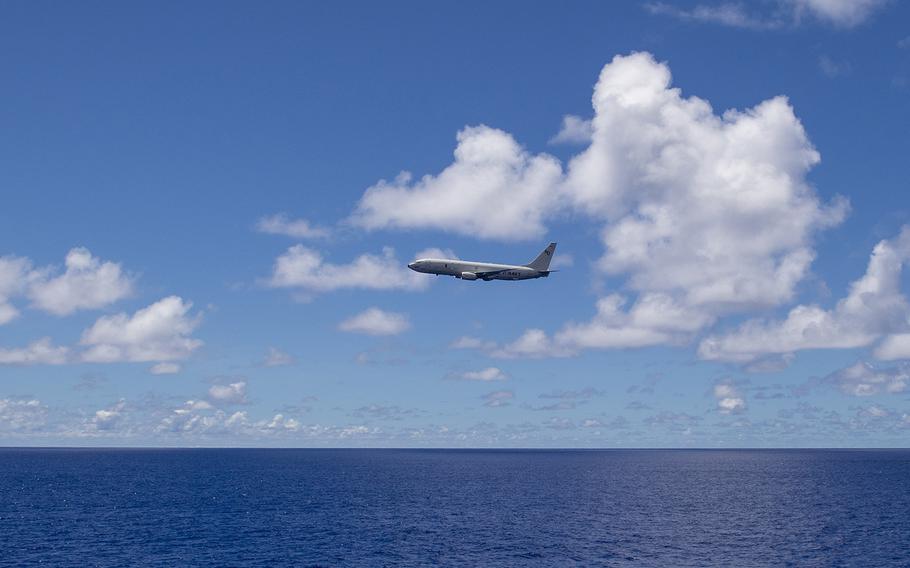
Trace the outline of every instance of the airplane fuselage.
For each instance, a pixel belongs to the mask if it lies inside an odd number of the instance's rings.
[[[531,279],[550,276],[548,270],[541,271],[525,266],[488,263],[449,259],[421,259],[410,263],[408,267],[418,272],[431,274],[452,276],[468,280],[518,280]]]

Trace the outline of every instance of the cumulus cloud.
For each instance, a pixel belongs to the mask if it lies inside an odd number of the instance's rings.
[[[208,392],[210,399],[216,402],[224,404],[241,404],[247,402],[246,395],[247,382],[243,381],[238,381],[224,385],[215,385],[211,386]]]
[[[499,358],[515,358],[526,357],[531,358],[565,356],[573,354],[572,352],[559,351],[544,331],[539,329],[528,329],[518,338],[510,343],[500,346],[495,343],[487,343],[479,342],[475,344],[485,350],[489,355]],[[469,347],[469,343],[462,341],[460,347],[465,348]]]
[[[398,335],[410,328],[410,322],[405,314],[384,311],[376,307],[371,307],[363,312],[339,323],[339,329],[343,331],[378,336]]]
[[[499,381],[506,380],[508,377],[502,370],[496,367],[488,367],[483,369],[474,371],[469,371],[456,375],[455,378],[463,380],[488,382],[493,381]]]
[[[547,212],[566,210],[580,212],[604,225],[600,235],[606,252],[597,265],[607,274],[624,277],[633,302],[618,294],[600,299],[593,321],[568,325],[551,338],[541,330],[529,330],[514,342],[491,352],[501,357],[563,355],[591,348],[605,349],[684,343],[722,317],[780,305],[793,299],[797,285],[806,277],[814,257],[813,240],[817,233],[841,222],[849,207],[843,198],[823,204],[805,178],[820,158],[786,98],[777,96],[746,110],[729,110],[718,115],[706,100],[685,96],[672,86],[670,68],[645,52],[615,57],[602,71],[594,89],[590,144],[569,161],[565,174],[546,192],[558,202],[544,206]],[[406,202],[417,193],[400,191],[396,199]],[[472,231],[483,238],[491,235]]]
[[[454,162],[437,175],[427,175],[414,182],[410,173],[404,171],[393,181],[382,180],[364,193],[351,219],[354,224],[369,230],[388,228],[421,229],[431,228],[484,238],[518,240],[538,237],[544,233],[543,217],[554,203],[554,188],[559,182],[562,172],[560,162],[547,154],[531,155],[507,133],[484,125],[463,128],[458,134]]]
[[[282,213],[260,218],[257,223],[256,228],[259,232],[270,234],[281,235],[294,238],[307,239],[323,238],[329,235],[329,231],[325,228],[314,226],[308,221],[304,219],[292,219]]]
[[[198,401],[190,399],[162,419],[156,430],[160,432],[185,433],[204,433],[214,430],[224,431],[245,421],[246,417],[245,413],[238,412],[231,415],[228,415],[222,411],[209,412],[213,407],[205,401]]]
[[[828,311],[817,305],[800,305],[791,309],[786,319],[769,321],[757,319],[745,322],[737,329],[726,334],[708,336],[699,345],[699,354],[703,359],[742,362],[748,362],[766,354],[784,354],[806,349],[865,347],[889,332],[901,332],[907,328],[910,305],[900,290],[900,277],[903,266],[910,254],[910,227],[905,227],[896,239],[880,241],[874,248],[864,276],[851,284],[849,294]],[[900,355],[901,335],[887,339],[881,350],[884,355]]]
[[[79,310],[102,308],[128,296],[133,293],[133,278],[125,273],[119,263],[100,260],[83,247],[70,249],[65,260],[65,270],[61,275],[58,269],[51,267],[35,269],[29,259],[11,256],[0,257],[0,325],[7,323],[19,315],[19,310],[9,301],[16,296],[27,296],[33,307],[60,316],[68,315]]]
[[[601,349],[635,347],[682,342],[692,333],[711,323],[713,317],[687,306],[678,304],[671,296],[660,293],[643,294],[628,312],[623,310],[625,299],[619,295],[611,295],[597,301],[597,314],[590,322],[579,324],[569,324],[555,336],[555,343],[559,349],[575,351],[588,348],[597,348]]]
[[[299,421],[279,413],[270,418],[252,421],[246,411],[237,411],[232,413],[216,408],[204,401],[188,400],[162,419],[155,429],[157,432],[183,436],[251,436],[256,437],[278,435],[297,432],[304,429]],[[326,433],[327,429],[315,426],[304,433],[315,436]]]
[[[82,247],[72,249],[67,255],[65,261],[65,272],[57,276],[44,275],[31,284],[28,291],[28,296],[34,307],[61,316],[70,314],[78,310],[100,308],[111,304],[132,294],[133,290],[132,278],[124,273],[119,263],[105,262],[91,255],[90,251]]]
[[[81,359],[87,362],[138,362],[157,361],[162,362],[187,359],[203,342],[190,336],[200,322],[200,316],[189,315],[193,304],[177,296],[170,296],[137,311],[131,316],[125,313],[100,317],[91,328],[84,331],[80,342],[85,348]]]
[[[293,365],[296,362],[293,356],[275,347],[269,347],[263,361],[263,365],[267,367],[272,367]]]
[[[597,313],[590,321],[582,323],[569,323],[552,337],[541,329],[528,329],[515,341],[502,345],[482,341],[475,338],[460,338],[452,347],[480,349],[497,358],[519,358],[564,357],[574,355],[585,349],[613,349],[642,347],[665,344],[682,344],[695,332],[712,322],[714,317],[677,303],[667,294],[644,294],[629,310],[623,310],[626,300],[622,295],[613,294],[597,301]]]
[[[574,115],[565,115],[563,118],[561,129],[549,142],[552,144],[588,144],[591,140],[593,129],[592,124],[590,120],[586,120]]]
[[[13,297],[24,293],[28,281],[32,274],[30,260],[12,256],[0,256],[0,325],[6,324],[19,316],[19,311],[8,301]]]
[[[785,97],[769,99],[746,111],[729,110],[718,117],[707,102],[695,97],[684,98],[678,89],[671,87],[670,69],[644,52],[616,57],[602,71],[594,92],[593,143],[570,162],[566,185],[575,205],[609,221],[601,236],[607,251],[600,265],[610,274],[629,274],[629,286],[637,291],[669,293],[680,303],[718,313],[778,304],[792,298],[795,285],[804,277],[813,258],[810,239],[816,231],[840,222],[847,211],[845,202],[838,201],[827,207],[820,202],[804,178],[819,158]]]
[[[910,369],[906,364],[895,367],[879,369],[866,362],[858,362],[853,365],[835,372],[825,377],[824,382],[836,386],[845,393],[854,396],[870,396],[885,393],[893,394],[905,392],[910,384]]]
[[[910,359],[910,333],[897,333],[886,336],[875,350],[875,355],[876,359],[885,360]]]
[[[715,384],[713,392],[717,405],[717,410],[722,414],[726,414],[739,413],[745,411],[746,407],[745,400],[738,390],[735,385],[729,382],[722,382]]]
[[[381,255],[364,254],[357,257],[350,264],[333,264],[326,262],[318,251],[301,245],[294,245],[276,259],[268,285],[275,288],[290,288],[312,293],[325,292],[341,289],[400,290],[422,290],[428,287],[431,279],[425,275],[412,271],[403,263],[398,260],[392,248],[385,247]]]
[[[300,422],[293,418],[287,417],[280,413],[275,415],[271,420],[261,422],[257,424],[258,428],[273,431],[298,431],[301,426]]]
[[[0,432],[11,432],[16,433],[29,432],[40,429],[47,423],[48,408],[37,399],[25,399],[5,398],[0,400]]]
[[[124,411],[126,407],[126,401],[122,399],[110,407],[96,411],[89,422],[89,429],[97,431],[111,431],[116,430],[123,420]]]
[[[47,364],[56,365],[65,364],[69,358],[69,348],[62,346],[54,346],[50,338],[45,337],[35,341],[23,348],[0,348],[0,365],[34,365]]]

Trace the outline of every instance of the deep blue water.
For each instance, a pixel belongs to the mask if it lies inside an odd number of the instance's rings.
[[[478,566],[910,566],[910,451],[701,451],[220,450],[0,449],[0,564],[92,565],[103,566],[141,565]]]

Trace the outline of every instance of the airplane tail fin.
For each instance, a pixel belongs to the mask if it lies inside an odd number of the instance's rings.
[[[533,261],[526,265],[528,267],[540,271],[548,271],[557,243],[553,242],[548,245]]]

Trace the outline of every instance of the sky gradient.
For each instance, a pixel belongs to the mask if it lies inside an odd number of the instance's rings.
[[[709,1],[676,3],[489,4],[237,2],[86,3],[5,2],[0,14],[0,445],[555,447],[905,447],[910,436],[910,304],[903,266],[910,257],[910,25],[910,5],[888,1],[785,0],[744,5]],[[489,262],[528,263],[551,240],[559,243],[552,277],[524,282],[468,282],[407,271],[414,257],[448,255]]]

